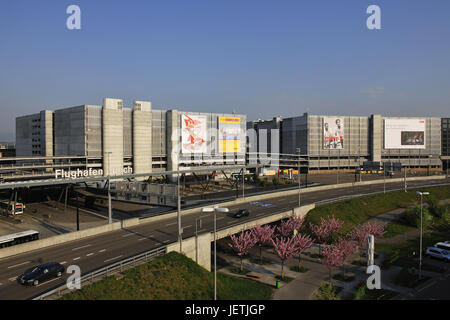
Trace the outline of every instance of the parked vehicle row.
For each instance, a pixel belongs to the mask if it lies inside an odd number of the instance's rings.
[[[425,254],[426,257],[433,258],[441,260],[448,262],[450,262],[450,241],[445,241],[443,242],[439,242],[437,243],[432,247],[427,248],[424,254]]]

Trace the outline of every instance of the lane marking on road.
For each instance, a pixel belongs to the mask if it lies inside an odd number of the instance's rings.
[[[122,257],[124,255],[121,255],[119,256],[105,260],[104,262],[106,262],[114,260]]]
[[[437,283],[438,282],[434,281],[432,282],[426,286],[425,286],[418,290],[416,291],[420,292],[425,289],[430,287]]]
[[[91,256],[95,253],[89,253],[85,256]]]
[[[88,247],[89,247],[92,245],[90,244],[83,246],[72,249],[72,251],[74,251]]]
[[[30,263],[32,261],[28,261],[18,264],[7,267],[7,269],[15,268],[16,267],[26,264]]]
[[[59,263],[62,265],[68,263],[65,261]]]
[[[216,218],[216,220],[220,220],[226,218],[224,217],[220,217]]]
[[[11,281],[15,281],[17,279],[17,275],[16,277],[12,277],[7,280]]]
[[[77,257],[72,260],[74,261],[79,260],[81,257]]]
[[[229,221],[231,222],[227,222],[227,224],[232,224],[236,222],[234,221]]]
[[[171,241],[172,240],[167,240],[163,241],[163,243],[167,243]]]
[[[58,280],[61,278],[57,277],[59,278],[55,278],[51,280],[38,284],[36,287],[41,287],[39,286],[45,285],[56,280]]]
[[[183,227],[184,229],[192,227],[192,225],[188,225],[188,226]]]
[[[139,239],[138,240],[138,241],[142,241],[147,239],[148,240],[147,238],[141,238]]]
[[[126,234],[121,237],[128,237],[134,235],[131,233],[127,234]]]
[[[166,224],[166,226],[169,226],[177,224],[177,222],[173,222],[173,223]]]
[[[0,286],[4,284],[2,283],[0,283]]]
[[[105,252],[107,250],[105,249],[101,249],[103,250],[99,250],[99,252]]]

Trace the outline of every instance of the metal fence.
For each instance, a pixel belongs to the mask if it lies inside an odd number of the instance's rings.
[[[145,263],[155,258],[166,254],[166,247],[164,246],[137,255],[117,262],[82,276],[80,280],[82,288],[85,285],[91,284],[104,278],[119,273],[128,269]],[[62,296],[68,293],[73,292],[73,290],[69,289],[66,284],[64,284],[52,290],[46,292],[32,299],[35,300],[54,299]]]

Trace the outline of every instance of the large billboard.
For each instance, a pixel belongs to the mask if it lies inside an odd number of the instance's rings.
[[[344,119],[337,117],[323,117],[323,149],[344,149]]]
[[[241,117],[219,117],[218,119],[219,135],[218,133],[219,151],[221,153],[235,153],[241,151]]]
[[[385,149],[425,149],[425,119],[385,119],[384,126],[384,141]]]
[[[206,116],[192,115],[182,114],[181,119],[181,125],[182,129],[181,138],[181,151],[183,154],[190,153],[207,153],[207,123]]]

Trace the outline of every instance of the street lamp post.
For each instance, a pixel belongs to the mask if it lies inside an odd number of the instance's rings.
[[[180,254],[182,251],[182,237],[181,218],[181,208],[180,189],[180,174],[178,171],[177,178],[177,212],[178,232],[178,237],[180,248]]]
[[[228,208],[220,208],[216,205],[213,206],[215,207],[202,208],[201,210],[202,214],[204,212],[213,212],[214,216],[214,300],[217,300],[217,265],[216,260],[217,256],[216,251],[217,253],[216,246],[216,216],[217,212],[225,213],[230,211],[229,210]]]
[[[406,181],[407,173],[407,168],[405,165],[404,170],[404,191],[407,192],[407,179]]]
[[[112,152],[105,152],[105,153],[108,157],[108,170],[107,174],[108,178],[107,183],[108,181],[108,219],[110,225],[112,222],[112,210],[111,201],[110,182],[110,154],[111,156]]]
[[[429,192],[421,192],[417,191],[417,194],[419,194],[421,199],[420,206],[421,210],[420,221],[420,246],[419,265],[419,279],[422,279],[422,243],[423,225],[423,195],[429,195]]]

